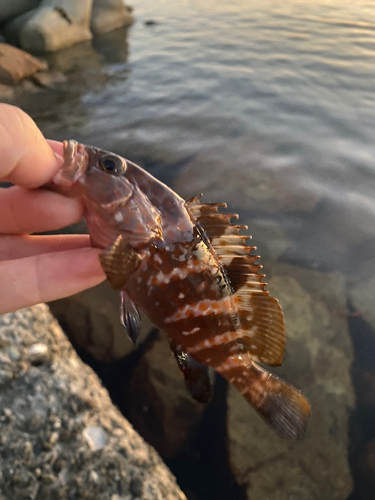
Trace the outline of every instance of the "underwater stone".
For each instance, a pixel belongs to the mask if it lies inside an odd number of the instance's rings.
[[[353,357],[353,350],[347,324],[346,309],[345,278],[339,274],[311,271],[285,264],[274,264],[269,285],[270,294],[278,297],[284,312],[286,328],[286,351],[282,367],[271,369],[275,374],[297,385],[309,400],[312,408],[305,438],[296,443],[278,437],[255,413],[242,397],[233,388],[229,388],[228,401],[228,420],[229,452],[231,467],[238,483],[246,485],[247,499],[287,500],[294,498],[312,499],[321,498],[344,500],[352,491],[352,480],[347,457],[349,416],[354,406],[354,397],[350,373]]]

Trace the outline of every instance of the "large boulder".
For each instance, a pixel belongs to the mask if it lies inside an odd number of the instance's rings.
[[[16,4],[13,9],[7,9],[5,20],[9,17],[8,13],[12,12],[13,18],[4,27],[3,32],[7,40],[20,45],[23,49],[33,52],[52,52],[92,38],[92,32],[99,33],[110,31],[122,26],[128,26],[134,22],[130,10],[121,0],[43,0],[39,2],[23,2],[18,9]],[[29,8],[25,9],[27,4]]]
[[[45,305],[39,305],[0,317],[0,454],[2,458],[0,477],[0,497],[15,500],[43,498],[59,499],[76,498],[91,500],[118,500],[122,499],[163,500],[187,500],[177,485],[174,478],[153,449],[142,440],[111,402],[108,395],[91,369],[82,363]]]

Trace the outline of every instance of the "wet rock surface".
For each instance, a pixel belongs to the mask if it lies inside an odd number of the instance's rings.
[[[2,461],[0,476],[0,492],[3,498],[15,500],[45,498],[61,499],[74,498],[119,500],[124,499],[186,499],[185,495],[179,490],[172,475],[152,448],[145,444],[130,425],[112,405],[107,392],[103,389],[94,373],[81,362],[45,305],[40,305],[0,317],[0,450]]]
[[[301,388],[311,403],[312,411],[305,439],[297,443],[278,438],[261,420],[237,392],[230,387],[228,401],[228,446],[232,468],[239,484],[247,484],[247,498],[254,500],[286,500],[292,498],[314,499],[321,498],[346,500],[352,489],[352,481],[347,457],[349,418],[354,405],[354,398],[350,375],[353,353],[347,325],[345,286],[345,279],[337,274],[327,274],[301,269],[285,264],[279,264],[274,267],[269,286],[272,295],[277,296],[283,308],[286,322],[287,344],[285,360],[282,367],[271,370],[276,374]]]

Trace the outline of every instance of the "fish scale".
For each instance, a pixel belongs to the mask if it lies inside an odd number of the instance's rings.
[[[64,164],[47,187],[66,195],[80,198],[86,208],[86,218],[93,245],[102,249],[99,258],[110,285],[120,291],[122,310],[121,316],[131,339],[136,341],[140,323],[137,307],[141,308],[155,325],[164,332],[192,395],[200,401],[208,401],[210,394],[210,382],[206,366],[212,367],[238,389],[268,424],[281,435],[298,439],[304,434],[310,410],[309,403],[299,390],[259,366],[258,361],[272,366],[281,364],[285,345],[284,319],[280,305],[267,291],[258,256],[253,254],[257,247],[246,245],[251,236],[241,233],[248,227],[232,223],[239,215],[219,211],[226,208],[226,203],[202,204],[199,196],[186,202],[169,188],[138,166],[118,155],[71,141],[64,141]]]

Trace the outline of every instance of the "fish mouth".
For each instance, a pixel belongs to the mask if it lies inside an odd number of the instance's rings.
[[[63,143],[63,157],[64,161],[60,169],[52,180],[52,184],[55,189],[60,192],[66,191],[72,188],[72,187],[86,171],[88,162],[88,157],[85,146],[73,140],[65,140]]]

